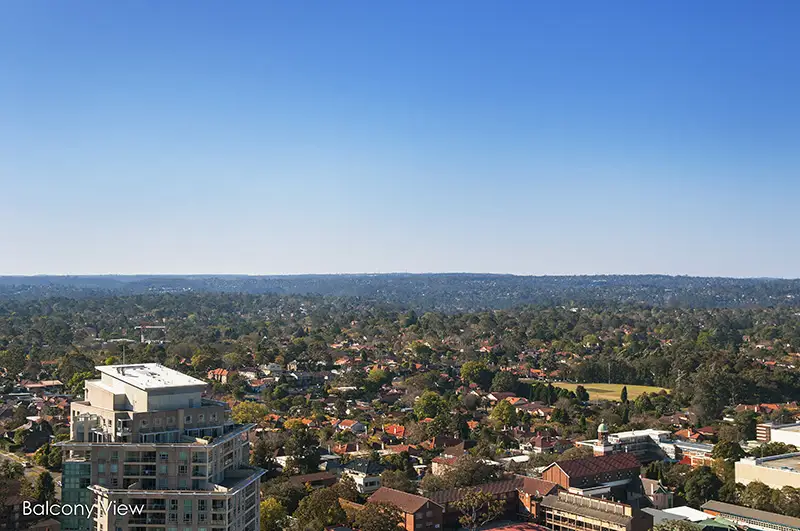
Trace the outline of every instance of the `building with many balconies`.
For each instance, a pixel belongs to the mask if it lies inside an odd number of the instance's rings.
[[[237,425],[231,420],[228,404],[204,399],[201,395],[207,383],[154,363],[97,367],[102,378],[85,382],[85,400],[72,403],[71,441],[60,443],[64,451],[63,504],[89,503],[97,508],[90,519],[83,516],[63,518],[63,530],[132,531],[253,531],[259,530],[259,479],[264,470],[249,466],[248,433],[254,425]],[[103,508],[123,505],[140,508],[136,514],[120,514]]]

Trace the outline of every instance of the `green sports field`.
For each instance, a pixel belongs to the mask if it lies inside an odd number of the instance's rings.
[[[559,382],[553,382],[554,386],[574,391],[578,385],[583,385],[589,394],[590,400],[604,399],[611,400],[619,400],[621,391],[625,384],[588,383],[582,384]],[[669,391],[669,389],[651,386],[635,385],[627,385],[628,399],[633,400],[643,393],[657,393],[663,390]]]

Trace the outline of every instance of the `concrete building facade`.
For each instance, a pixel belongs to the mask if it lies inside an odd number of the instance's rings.
[[[775,489],[781,489],[786,486],[800,488],[800,452],[792,453],[760,458],[746,458],[735,462],[735,482],[746,485],[752,482],[759,481]]]
[[[264,470],[249,466],[248,433],[254,426],[233,424],[227,404],[201,398],[206,383],[155,363],[98,367],[102,378],[86,382],[86,400],[72,404],[72,440],[61,444],[64,454],[63,503],[91,503],[97,508],[90,520],[84,517],[64,518],[61,529],[75,531],[93,528],[97,531],[257,531],[259,527],[259,479]],[[138,508],[137,514],[122,514],[112,509],[123,505]]]

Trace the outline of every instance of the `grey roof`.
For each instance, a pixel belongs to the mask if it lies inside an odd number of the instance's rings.
[[[569,503],[560,499],[557,495],[548,495],[541,501],[541,506],[561,510],[570,513],[593,518],[603,521],[612,522],[621,525],[628,526],[633,517],[611,512],[604,511],[592,508]]]
[[[701,506],[702,509],[717,512],[724,516],[726,515],[737,516],[765,522],[777,524],[797,529],[800,529],[800,518],[791,517],[770,512],[753,509],[737,505],[711,500]]]
[[[343,467],[348,470],[368,475],[379,475],[386,469],[383,465],[374,462],[368,459],[358,458],[346,463]]]

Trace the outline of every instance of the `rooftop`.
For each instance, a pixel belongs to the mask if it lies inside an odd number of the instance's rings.
[[[621,525],[626,526],[631,522],[632,517],[628,515],[613,511],[603,510],[607,505],[606,504],[598,503],[585,506],[572,503],[556,495],[547,495],[540,504],[544,507],[560,510],[568,513],[581,515],[585,517],[594,518],[601,521],[610,522]]]
[[[140,364],[97,366],[96,369],[102,373],[129,385],[143,390],[186,387],[207,386],[206,382],[181,373],[157,363],[144,363]]]
[[[406,513],[412,514],[418,512],[421,508],[425,507],[427,503],[432,501],[430,499],[420,496],[385,487],[381,487],[373,494],[369,497],[368,502],[375,503],[387,503],[393,505]]]
[[[724,516],[728,515],[738,517],[747,518],[753,520],[757,520],[761,522],[772,523],[797,529],[800,529],[800,518],[786,516],[775,513],[753,509],[736,505],[711,500],[700,506],[704,510],[719,513]]]
[[[753,458],[741,460],[745,463],[752,463],[758,466],[790,472],[800,473],[800,452],[791,453],[754,459]]]
[[[625,453],[615,454],[563,461],[554,463],[550,466],[556,466],[562,469],[565,474],[571,478],[575,478],[607,473],[638,468],[642,465],[633,454]]]

